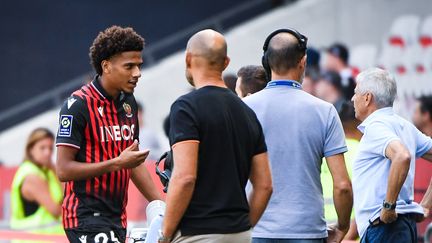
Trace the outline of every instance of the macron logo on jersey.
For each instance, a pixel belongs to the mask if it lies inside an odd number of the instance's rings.
[[[116,141],[126,140],[126,141],[134,139],[135,127],[134,123],[131,126],[127,125],[123,125],[120,127],[119,125],[109,126],[100,126],[101,142]]]
[[[98,111],[101,116],[103,116],[103,107],[98,107]]]
[[[68,99],[67,104],[68,109],[70,109],[71,106],[75,103],[77,99],[76,99],[72,97]]]
[[[80,242],[83,243],[87,243],[87,235],[81,235],[83,236],[79,237]]]

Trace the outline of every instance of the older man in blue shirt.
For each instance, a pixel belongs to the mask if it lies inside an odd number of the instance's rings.
[[[424,212],[422,207],[413,201],[414,196],[413,192],[415,164],[416,157],[422,157],[432,162],[432,139],[421,133],[414,125],[395,114],[392,108],[397,91],[396,83],[393,77],[385,70],[374,68],[360,73],[357,78],[357,85],[353,99],[357,118],[362,121],[358,129],[364,134],[360,142],[358,155],[353,166],[353,185],[355,216],[362,242],[417,242],[416,227],[416,219],[421,218]]]

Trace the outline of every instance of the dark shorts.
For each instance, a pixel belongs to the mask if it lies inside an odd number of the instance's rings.
[[[92,242],[99,243],[124,243],[126,240],[126,229],[85,229],[87,230],[81,229],[66,229],[65,232],[69,242],[74,243],[94,243]]]
[[[399,214],[398,219],[394,222],[389,224],[385,224],[381,222],[376,221],[369,226],[361,239],[361,243],[417,243],[417,231],[416,226],[415,215],[411,214]]]

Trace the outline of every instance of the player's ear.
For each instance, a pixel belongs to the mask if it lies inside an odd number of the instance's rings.
[[[307,55],[305,54],[300,61],[300,67],[303,71],[306,67],[306,65]]]
[[[227,56],[226,55],[224,62],[223,70],[225,70],[229,64],[230,62],[230,58]]]
[[[101,63],[101,65],[103,73],[110,73],[111,69],[111,66],[109,61],[105,60],[104,59]]]
[[[192,57],[191,52],[190,54],[187,50],[186,52],[185,59],[186,67],[189,68],[191,67]]]

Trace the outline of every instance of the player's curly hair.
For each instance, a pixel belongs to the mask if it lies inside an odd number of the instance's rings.
[[[89,56],[90,56],[91,63],[98,75],[102,75],[102,70],[101,63],[103,60],[107,60],[115,55],[123,52],[132,51],[142,51],[144,47],[144,39],[131,28],[130,27],[124,28],[117,26],[111,26],[98,34],[90,48]]]

